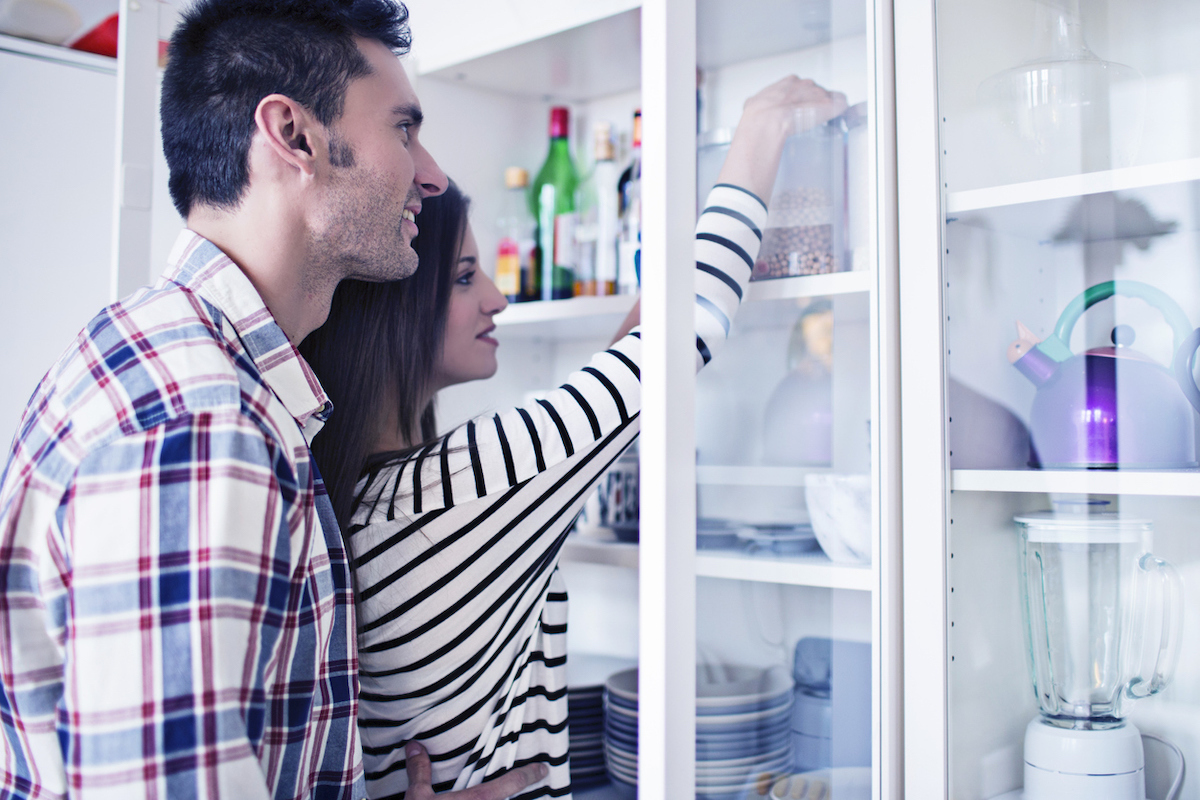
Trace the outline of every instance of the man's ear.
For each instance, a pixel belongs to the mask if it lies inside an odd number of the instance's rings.
[[[304,176],[311,177],[315,174],[318,161],[325,156],[326,146],[324,129],[305,107],[285,95],[271,94],[261,99],[255,111],[256,132],[269,153],[276,158],[278,164],[297,170]]]

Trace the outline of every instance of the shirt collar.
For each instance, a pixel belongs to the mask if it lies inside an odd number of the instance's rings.
[[[214,244],[193,231],[185,229],[179,236],[168,258],[168,268],[163,277],[193,292],[218,308],[233,327],[245,350],[256,366],[263,380],[302,427],[309,442],[332,412],[332,405],[312,370],[279,326],[252,283],[237,265]]]

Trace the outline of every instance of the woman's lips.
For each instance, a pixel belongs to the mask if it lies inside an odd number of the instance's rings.
[[[495,325],[476,335],[476,339],[480,341],[494,346],[498,346],[499,342],[488,334],[492,333],[495,329]]]

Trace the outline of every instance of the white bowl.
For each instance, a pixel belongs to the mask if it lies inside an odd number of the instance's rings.
[[[810,520],[821,548],[833,562],[869,564],[871,556],[871,487],[869,475],[818,473],[810,473],[805,476],[805,494]]]

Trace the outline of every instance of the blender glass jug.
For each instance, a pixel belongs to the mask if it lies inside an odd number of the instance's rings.
[[[1147,552],[1153,526],[1146,520],[1123,519],[1113,512],[1071,513],[1061,510],[1016,516],[1021,545],[1021,591],[1031,674],[1043,721],[1062,728],[1097,730],[1122,726],[1126,712],[1122,702],[1158,693],[1169,682],[1178,654],[1182,606],[1181,580],[1172,566]]]

